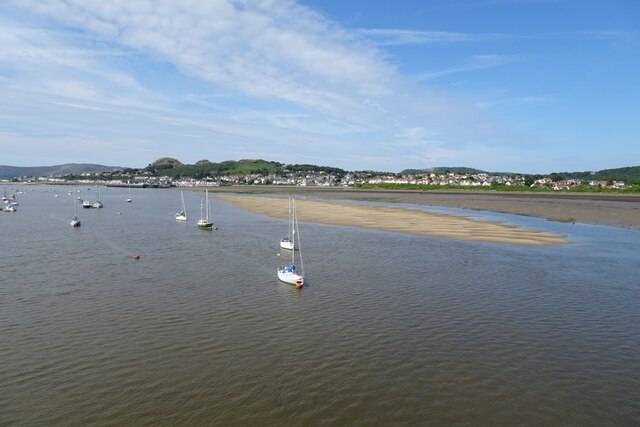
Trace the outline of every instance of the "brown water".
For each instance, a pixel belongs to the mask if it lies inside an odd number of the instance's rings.
[[[286,222],[253,215],[216,201],[211,205],[218,232],[196,229],[200,203],[197,194],[186,194],[189,223],[176,223],[172,217],[179,209],[180,195],[173,190],[132,190],[133,203],[124,203],[128,190],[101,191],[104,209],[80,210],[82,228],[71,229],[72,203],[62,188],[55,199],[51,188],[38,187],[21,195],[17,213],[0,213],[1,255],[0,326],[0,424],[5,425],[418,425],[638,425],[640,421],[640,232],[552,223],[509,216],[513,224],[567,233],[576,244],[558,248],[527,248],[453,241],[301,223],[302,251],[309,285],[300,291],[277,281],[278,242],[287,228]],[[84,187],[81,196],[96,197]]]

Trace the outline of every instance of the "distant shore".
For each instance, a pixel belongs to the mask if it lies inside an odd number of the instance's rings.
[[[558,245],[570,243],[563,235],[523,229],[495,222],[473,220],[465,216],[434,213],[413,209],[394,207],[353,205],[333,202],[305,199],[296,199],[296,206],[300,221],[333,225],[348,226],[460,240],[532,246]],[[286,219],[288,214],[288,202],[282,198],[251,196],[247,195],[217,194],[216,198],[252,212],[276,218]]]
[[[640,229],[640,195],[628,194],[560,193],[477,192],[438,192],[343,189],[310,187],[252,186],[218,187],[213,191],[254,194],[299,194],[320,199],[353,200],[449,207],[540,217],[553,221],[612,226],[621,228]]]

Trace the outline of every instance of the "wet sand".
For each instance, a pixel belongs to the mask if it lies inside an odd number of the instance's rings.
[[[522,229],[496,222],[480,221],[463,216],[434,213],[404,208],[373,206],[351,205],[326,201],[297,199],[296,204],[299,221],[344,226],[348,226],[460,240],[532,246],[569,244],[564,235]],[[252,212],[276,218],[286,219],[288,215],[288,206],[287,199],[281,198],[232,195],[228,194],[219,194],[214,197]]]
[[[631,194],[559,193],[458,192],[361,190],[353,189],[287,187],[273,186],[257,187],[236,186],[232,187],[222,187],[216,191],[247,192],[256,192],[280,194],[297,194],[324,199],[353,200],[451,207],[539,217],[560,222],[593,224],[635,229],[640,229],[640,195]]]

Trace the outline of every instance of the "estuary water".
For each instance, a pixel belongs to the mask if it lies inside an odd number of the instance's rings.
[[[100,190],[104,209],[77,209],[83,227],[70,228],[75,196],[96,200],[95,189],[85,188],[70,197],[64,187],[21,187],[17,213],[0,213],[0,425],[482,425],[640,425],[640,231],[547,222],[541,219],[465,211],[469,215],[567,235],[572,245],[536,248],[465,242],[351,228],[301,223],[302,254],[309,285],[300,290],[277,281],[276,269],[288,255],[277,247],[288,223],[248,213],[212,198],[212,214],[219,231],[199,230],[195,224],[200,215],[200,193],[185,192],[189,222],[177,223],[173,215],[180,210],[180,193],[174,190],[131,189],[132,203],[126,203],[127,189]]]

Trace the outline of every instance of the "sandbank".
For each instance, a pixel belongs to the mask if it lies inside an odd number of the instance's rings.
[[[542,193],[471,191],[414,191],[346,189],[332,187],[326,188],[316,187],[272,186],[233,186],[217,188],[217,192],[292,194],[328,199],[366,201],[452,207],[540,217],[553,221],[602,225],[640,230],[640,195],[636,194],[570,193]]]
[[[571,243],[563,235],[524,229],[496,222],[482,221],[463,216],[426,212],[422,210],[394,207],[349,204],[315,200],[305,200],[297,198],[296,204],[299,221],[341,226],[348,226],[427,236],[461,240],[531,246],[556,245]],[[246,210],[271,217],[285,219],[289,216],[287,199],[276,197],[263,197],[216,194],[217,198]]]

